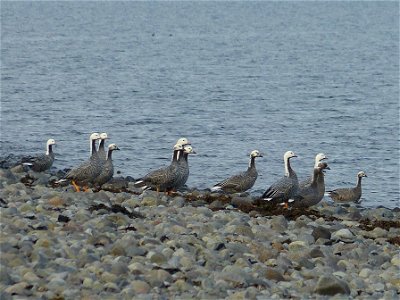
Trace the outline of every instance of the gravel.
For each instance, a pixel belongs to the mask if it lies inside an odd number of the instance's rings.
[[[70,186],[53,186],[58,174],[40,174],[17,169],[0,169],[0,227],[0,295],[0,299],[25,298],[44,299],[53,298],[76,299],[80,298],[165,299],[266,299],[299,298],[338,299],[347,298],[365,299],[378,298],[391,299],[400,297],[400,240],[400,210],[382,208],[370,209],[349,205],[342,206],[325,202],[309,209],[272,209],[260,206],[251,195],[224,195],[193,189],[171,195],[149,191],[141,193],[133,188],[131,183],[120,178],[104,187],[104,190],[75,193]]]

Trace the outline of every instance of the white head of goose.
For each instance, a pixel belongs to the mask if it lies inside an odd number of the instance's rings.
[[[176,143],[176,145],[183,145],[183,146],[187,145],[191,145],[191,143],[187,138],[183,137],[181,138],[179,138]]]
[[[315,161],[314,168],[317,168],[319,163],[324,160],[328,159],[328,157],[323,153],[318,153],[315,158]]]

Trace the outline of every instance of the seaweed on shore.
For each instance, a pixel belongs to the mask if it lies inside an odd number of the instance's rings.
[[[396,236],[396,237],[389,238],[387,241],[392,244],[395,245],[396,245],[400,246],[400,236]]]
[[[89,207],[88,210],[91,212],[99,210],[105,210],[109,212],[116,213],[121,213],[126,215],[130,218],[144,218],[144,215],[141,214],[137,212],[132,212],[128,211],[125,207],[115,204],[114,204],[110,207],[103,204],[97,204]]]
[[[400,221],[395,221],[377,220],[363,219],[359,221],[360,224],[360,228],[367,231],[372,231],[374,228],[379,227],[383,229],[388,230],[391,228],[400,228]]]
[[[189,193],[185,195],[186,201],[192,202],[203,201],[210,205],[210,209],[214,210],[222,210],[226,209],[226,205],[233,204],[239,210],[245,213],[249,213],[252,212],[260,214],[262,216],[275,216],[282,215],[289,220],[295,220],[303,215],[308,217],[313,220],[320,218],[323,218],[328,221],[334,221],[339,219],[332,216],[327,216],[316,210],[307,208],[291,208],[287,209],[282,206],[276,206],[266,205],[257,201],[251,202],[247,200],[238,198],[234,199],[231,195],[223,194],[207,193],[201,194]],[[212,205],[217,202],[222,205]]]

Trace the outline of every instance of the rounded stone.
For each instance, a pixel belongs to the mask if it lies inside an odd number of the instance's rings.
[[[135,293],[140,294],[147,294],[150,290],[150,285],[144,281],[139,280],[135,280],[131,282],[131,286]]]

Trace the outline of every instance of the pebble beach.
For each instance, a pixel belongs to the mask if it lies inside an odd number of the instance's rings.
[[[62,176],[62,172],[40,173],[13,168],[0,170],[0,224],[1,228],[0,247],[0,299],[259,299],[398,299],[400,295],[400,210],[381,207],[367,209],[353,204],[339,205],[324,200],[319,205],[306,209],[272,209],[264,206],[250,193],[242,195],[227,195],[189,188],[172,195],[150,191],[138,192],[130,178],[117,177],[98,191],[76,192],[69,186],[55,186],[54,182]]]

